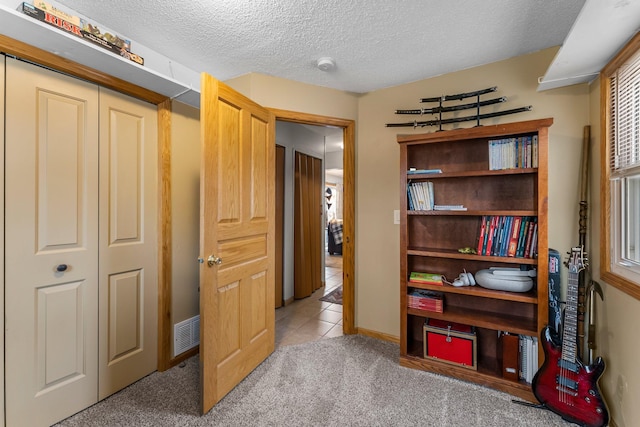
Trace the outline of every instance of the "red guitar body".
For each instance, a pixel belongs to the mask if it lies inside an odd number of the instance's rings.
[[[541,344],[543,348],[545,357],[544,363],[534,377],[532,383],[533,393],[540,403],[566,420],[585,427],[599,427],[606,426],[609,422],[608,410],[599,390],[598,381],[605,368],[604,360],[599,356],[591,366],[584,366],[578,358],[573,364],[563,361],[561,340],[552,328],[546,326],[541,333]]]

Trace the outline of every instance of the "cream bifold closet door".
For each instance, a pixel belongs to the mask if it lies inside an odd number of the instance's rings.
[[[102,89],[92,84],[13,59],[7,59],[6,66],[5,267],[5,373],[6,425],[47,426],[85,408],[156,369],[157,347],[157,286],[156,227],[157,161],[156,153],[157,116],[154,107]]]

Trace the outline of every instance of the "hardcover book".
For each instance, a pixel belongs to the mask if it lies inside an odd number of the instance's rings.
[[[515,257],[517,248],[520,226],[522,219],[520,216],[516,216],[513,221],[513,225],[511,230],[508,250],[507,257]]]
[[[477,248],[477,254],[481,254],[483,253],[484,241],[486,230],[486,216],[483,216],[481,220],[479,236]]]
[[[442,277],[441,274],[421,272],[410,272],[409,282],[416,283],[428,284],[437,285],[443,285]]]

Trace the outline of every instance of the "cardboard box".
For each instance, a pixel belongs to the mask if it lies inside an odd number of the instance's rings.
[[[36,0],[32,3],[34,7],[51,14],[70,23],[79,27],[81,26],[80,18],[77,16],[69,14],[64,11],[57,8],[48,2],[40,0]]]
[[[81,20],[82,26],[79,26],[47,11],[38,8],[30,4],[23,2],[18,8],[19,11],[32,18],[40,21],[81,38],[112,52],[140,65],[144,66],[144,58],[127,50],[130,48],[130,42],[122,40],[121,38],[112,36],[107,33],[103,35],[98,28]],[[120,46],[108,41],[105,37],[117,42]]]
[[[424,354],[425,358],[436,359],[443,362],[452,364],[470,369],[477,370],[477,344],[475,331],[473,327],[466,325],[434,319],[427,319],[423,327],[424,341]]]

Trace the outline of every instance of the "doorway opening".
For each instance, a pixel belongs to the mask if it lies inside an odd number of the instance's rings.
[[[294,301],[293,288],[294,274],[292,266],[295,238],[293,231],[295,193],[294,178],[282,192],[289,195],[290,203],[284,202],[282,210],[285,214],[285,231],[288,216],[290,233],[283,233],[283,261],[289,260],[289,266],[283,268],[283,281],[285,285],[282,293],[283,307],[276,310],[276,346],[296,343],[355,332],[353,321],[353,242],[353,189],[353,179],[345,179],[354,176],[353,150],[354,146],[354,121],[337,119],[272,109],[276,116],[276,145],[287,146],[286,137],[293,135],[298,145],[286,150],[284,163],[294,177],[297,159],[305,156],[295,156],[299,151],[322,160],[321,184],[320,191],[314,191],[313,210],[322,220],[318,222],[320,237],[315,256],[321,258],[322,287],[313,290],[310,295]],[[331,224],[342,222],[342,248],[337,249],[335,239],[331,242]],[[342,305],[331,300],[325,301],[319,300],[335,290],[333,297],[339,297],[338,288],[342,288]],[[302,145],[301,139],[320,141],[316,147]],[[296,138],[305,132],[311,136],[307,138]]]

